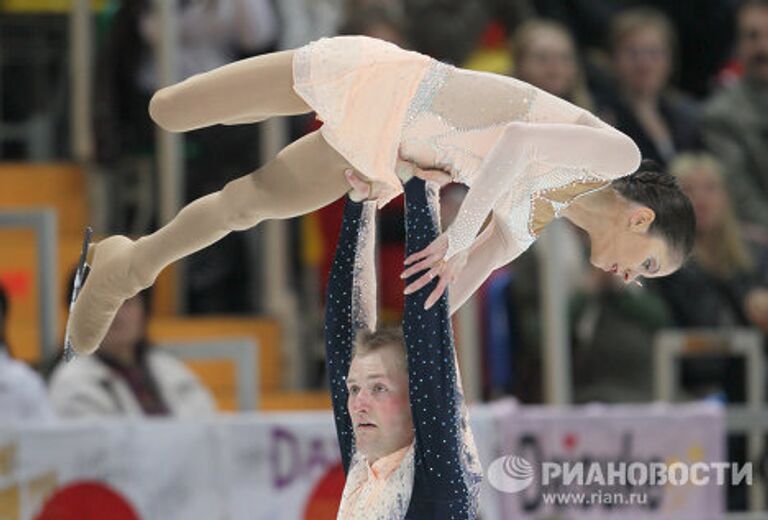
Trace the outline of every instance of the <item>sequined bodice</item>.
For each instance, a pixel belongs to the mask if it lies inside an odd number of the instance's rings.
[[[515,174],[509,164],[493,163],[487,159],[494,147],[502,146],[505,132],[511,123],[563,123],[596,127],[608,127],[602,121],[580,108],[514,78],[459,69],[439,62],[433,62],[412,101],[406,116],[401,136],[400,157],[425,167],[435,167],[450,172],[454,180],[469,186],[476,192],[470,207],[463,206],[464,221],[455,223],[449,230],[449,251],[446,258],[469,246],[489,212],[494,211],[522,250],[532,243],[541,229],[576,197],[607,186],[606,178],[582,168],[540,163],[534,153],[527,158],[525,166]],[[484,175],[484,169],[509,169],[507,176]]]
[[[518,80],[490,74],[466,71],[435,61],[431,66],[415,95],[407,112],[401,139],[401,156],[418,164],[437,166],[452,173],[454,180],[470,186],[484,158],[499,138],[506,124],[512,121],[528,121],[532,104],[538,90]]]

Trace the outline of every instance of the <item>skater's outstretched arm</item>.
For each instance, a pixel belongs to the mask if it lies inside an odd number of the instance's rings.
[[[445,254],[446,259],[471,245],[484,221],[501,196],[514,190],[528,188],[535,184],[524,181],[525,169],[530,162],[549,164],[553,168],[570,168],[588,172],[606,180],[611,180],[633,172],[640,163],[640,153],[634,142],[625,135],[608,126],[597,128],[585,125],[552,123],[546,124],[510,123],[483,162],[477,178],[463,202],[456,218],[448,231],[448,249]],[[577,179],[564,179],[563,184]]]
[[[498,215],[494,212],[489,223],[470,248],[466,264],[455,279],[449,286],[448,295],[451,315],[457,311],[466,301],[482,284],[493,271],[511,262],[524,252],[523,244],[515,241],[512,237],[508,236],[505,226]]]
[[[376,202],[355,202],[347,198],[338,242],[329,278],[325,316],[325,334],[326,360],[338,439],[345,473],[349,470],[350,463],[354,454],[354,435],[352,422],[347,409],[348,395],[346,380],[351,361],[354,343],[357,333],[363,330],[374,330],[376,323],[376,294],[373,251]]]
[[[403,324],[408,363],[410,401],[415,433],[415,455],[416,471],[409,515],[415,518],[474,518],[480,481],[482,476],[467,418],[454,347],[447,297],[443,296],[431,309],[423,308],[428,290],[406,295]],[[406,249],[408,254],[421,250],[439,234],[436,190],[417,177],[405,184],[406,210]]]
[[[181,82],[159,90],[152,98],[149,107],[150,116],[158,125],[168,131],[183,132],[218,124],[235,124],[260,121],[273,116],[302,114],[313,111],[293,90],[294,83],[292,65],[294,51],[288,50],[244,59],[189,78]]]
[[[607,125],[599,126],[553,123],[514,123],[507,124],[504,131],[483,161],[476,179],[467,194],[454,221],[447,231],[426,247],[406,258],[406,277],[424,271],[422,282],[438,276],[441,280],[428,303],[434,302],[457,276],[466,261],[466,250],[477,240],[477,234],[489,214],[503,197],[514,196],[517,204],[531,204],[531,198],[536,191],[550,187],[554,188],[582,180],[586,174],[608,181],[630,173],[636,169],[640,161],[640,151],[630,138]],[[544,170],[553,176],[553,180],[531,178],[527,166],[533,163],[549,166]],[[527,248],[528,243],[514,244],[510,245],[514,250]],[[514,258],[516,251],[510,251],[506,256]],[[556,175],[550,172],[562,172]]]

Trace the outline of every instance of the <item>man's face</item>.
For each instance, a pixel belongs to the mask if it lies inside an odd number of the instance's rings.
[[[768,7],[753,6],[743,9],[738,15],[738,54],[745,68],[747,75],[764,83],[768,84]]]
[[[347,379],[348,396],[348,409],[353,425],[357,450],[361,452],[371,463],[410,444],[413,439],[413,426],[409,400],[407,373],[405,369],[402,351],[395,347],[383,347],[372,352],[356,355],[352,361]]]
[[[672,68],[672,61],[671,50],[664,34],[659,28],[651,26],[637,29],[626,35],[617,46],[614,55],[614,67],[619,80],[624,89],[634,95],[651,96],[657,96],[667,85]]]

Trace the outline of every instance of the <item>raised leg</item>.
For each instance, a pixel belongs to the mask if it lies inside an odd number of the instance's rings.
[[[288,50],[244,59],[189,78],[179,83],[162,89],[155,93],[149,105],[149,111],[152,118],[159,126],[169,131],[178,132],[188,131],[217,124],[234,124],[246,122],[256,122],[273,116],[302,114],[313,111],[293,90],[292,60],[294,51]]]
[[[154,233],[134,242],[123,236],[110,237],[96,245],[89,276],[71,312],[68,325],[73,348],[79,353],[91,353],[97,348],[122,302],[153,283],[158,274],[168,265],[219,240],[231,231],[247,229],[266,219],[295,217],[318,209],[339,198],[350,189],[343,172],[352,166],[328,144],[319,132],[314,132],[289,145],[266,165],[253,173],[230,182],[220,191],[201,198],[189,204],[168,224]]]

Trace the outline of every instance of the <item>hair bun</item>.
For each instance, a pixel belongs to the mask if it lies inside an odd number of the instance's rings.
[[[649,159],[644,159],[636,172],[630,175],[626,180],[630,183],[636,185],[642,184],[648,186],[653,186],[670,189],[678,189],[677,179],[660,167],[656,161]]]

